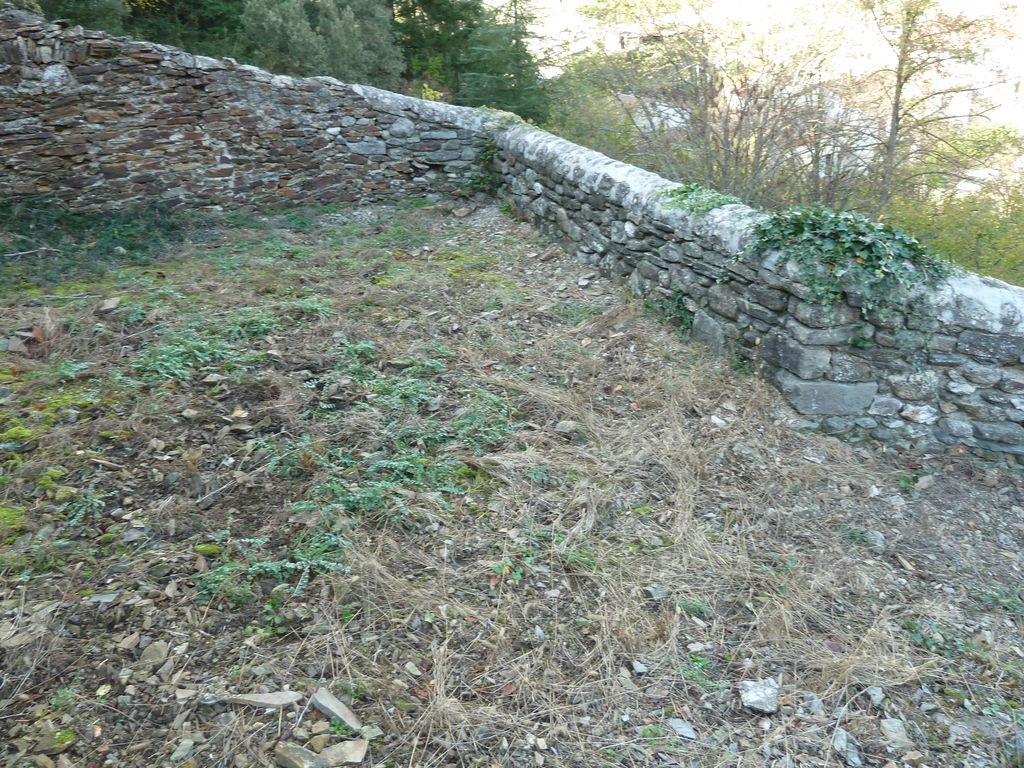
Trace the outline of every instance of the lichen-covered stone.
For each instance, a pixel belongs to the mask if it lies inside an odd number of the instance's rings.
[[[864,413],[873,401],[879,387],[875,382],[849,384],[827,381],[807,381],[800,379],[787,371],[781,371],[776,375],[776,380],[787,402],[801,414],[830,415],[854,415]]]

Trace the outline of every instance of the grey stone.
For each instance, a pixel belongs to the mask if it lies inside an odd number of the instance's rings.
[[[941,419],[939,423],[939,427],[954,437],[963,438],[969,438],[973,436],[974,432],[972,422],[967,419],[950,417]]]
[[[353,739],[325,748],[318,757],[331,768],[346,764],[359,764],[364,760],[370,742],[366,739]]]
[[[859,750],[859,744],[855,738],[842,728],[837,727],[833,733],[832,742],[832,748],[846,764],[852,768],[859,768],[865,764]]]
[[[387,152],[387,147],[384,141],[377,139],[372,139],[368,138],[360,141],[349,143],[348,147],[351,152],[360,155],[385,155]]]
[[[793,314],[802,324],[816,328],[828,328],[855,323],[861,315],[857,309],[846,304],[840,303],[829,306],[814,303],[802,302],[797,302],[793,308]]]
[[[924,371],[905,375],[891,376],[887,378],[895,395],[901,399],[915,401],[936,399],[938,386],[936,373],[930,371]]]
[[[876,554],[883,554],[886,550],[886,538],[883,532],[876,530],[870,530],[865,533],[865,538],[869,549]]]
[[[939,419],[940,415],[938,410],[930,405],[908,404],[903,407],[900,412],[901,416],[909,421],[919,424],[930,425],[935,424]]]
[[[987,358],[1002,362],[1018,362],[1024,353],[1024,336],[1013,336],[1006,334],[998,334],[973,331],[965,331],[959,335],[957,350],[965,353]]]
[[[780,333],[773,333],[766,336],[762,349],[762,359],[771,366],[784,368],[802,379],[814,379],[821,378],[829,368],[832,355],[828,349],[817,347],[807,347],[800,344],[790,337]]]
[[[857,415],[865,412],[872,403],[878,390],[878,384],[873,382],[848,384],[828,381],[803,381],[787,371],[779,371],[776,376],[776,381],[786,400],[801,414],[834,415]]]
[[[280,691],[282,692],[242,694],[229,697],[228,702],[236,705],[249,706],[268,709],[282,709],[300,702],[305,698],[301,693],[294,691]]]
[[[281,768],[329,768],[329,764],[314,753],[300,746],[288,743],[282,742],[277,744],[274,751],[275,764]]]
[[[980,438],[993,442],[1024,446],[1024,428],[1019,424],[1010,422],[996,423],[974,422],[974,433]]]
[[[1006,370],[998,387],[1003,391],[1013,394],[1021,393],[1024,394],[1024,372],[1011,370]]]
[[[872,705],[876,707],[881,707],[886,698],[886,694],[882,688],[878,686],[870,686],[865,691]]]
[[[723,284],[715,284],[708,292],[708,303],[712,310],[721,315],[734,320],[738,317],[739,311],[739,304],[737,296]]]
[[[825,376],[831,380],[846,383],[852,383],[868,381],[872,379],[872,374],[870,366],[858,359],[840,352],[833,352],[831,356],[830,369]]]
[[[171,763],[178,763],[183,761],[192,755],[193,749],[196,743],[191,739],[185,738],[180,741],[170,757]]]
[[[144,667],[151,668],[159,666],[166,660],[169,652],[169,645],[164,641],[158,640],[147,645],[140,655],[139,664]]]
[[[884,416],[897,414],[904,404],[898,399],[886,396],[879,396],[874,398],[868,410],[868,414]]]
[[[853,428],[854,424],[854,420],[850,417],[836,416],[829,416],[821,421],[821,428],[824,433],[832,435],[843,434]]]
[[[407,138],[413,136],[416,130],[415,124],[407,118],[401,117],[391,124],[389,130],[391,135],[398,138]]]
[[[692,724],[688,721],[678,718],[670,718],[667,723],[679,737],[689,740],[696,740],[698,736]]]
[[[671,593],[669,589],[663,585],[655,583],[645,587],[643,591],[648,598],[655,601],[662,601],[667,599]]]
[[[883,718],[880,723],[880,728],[883,738],[894,747],[900,750],[905,750],[913,747],[914,743],[909,737],[907,733],[905,723],[901,720],[894,718]]]
[[[980,365],[974,362],[970,362],[962,367],[960,371],[964,378],[973,383],[982,386],[992,386],[1000,382],[1003,377],[1002,369],[993,367]]]
[[[839,325],[822,329],[811,328],[790,317],[786,319],[785,328],[793,337],[802,343],[810,344],[831,345],[846,344],[855,339],[871,339],[874,335],[874,327],[864,324],[855,324]]]
[[[750,680],[739,681],[739,688],[741,703],[749,709],[767,714],[773,714],[779,710],[779,699],[781,691],[778,681],[772,678],[754,681]]]
[[[781,290],[759,285],[755,283],[747,287],[747,296],[753,301],[771,310],[778,311],[782,311],[786,309],[788,304],[788,296]]]
[[[354,731],[359,733],[363,726],[357,715],[343,702],[325,688],[321,687],[316,691],[311,699],[311,704],[322,713],[331,718],[336,718]]]
[[[715,350],[724,350],[726,342],[723,326],[702,309],[695,313],[691,334],[696,339]]]
[[[422,133],[420,137],[424,140],[443,140],[458,139],[458,133],[453,130],[430,130]]]

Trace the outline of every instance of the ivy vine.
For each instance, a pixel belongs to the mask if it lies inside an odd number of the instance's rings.
[[[742,204],[743,200],[732,195],[724,194],[695,183],[691,183],[668,190],[663,194],[670,199],[665,206],[669,208],[681,208],[701,216],[716,208],[730,204]]]
[[[953,266],[909,234],[885,224],[871,222],[861,214],[847,211],[839,212],[820,206],[799,206],[774,213],[755,226],[753,248],[762,251],[772,249],[780,250],[798,265],[801,280],[812,292],[817,302],[829,306],[842,299],[845,292],[860,295],[863,309],[889,321],[906,310],[925,327],[933,312],[927,293],[953,272]]]

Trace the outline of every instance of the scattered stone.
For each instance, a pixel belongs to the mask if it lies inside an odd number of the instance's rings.
[[[275,747],[274,756],[276,765],[282,768],[326,768],[334,763],[328,763],[316,754],[297,745],[281,742]]]
[[[140,666],[147,668],[157,667],[163,664],[166,660],[169,653],[169,646],[166,641],[158,640],[151,643],[142,651],[139,661]]]
[[[741,703],[749,709],[768,714],[772,714],[778,711],[779,707],[780,686],[777,680],[770,678],[757,681],[744,680],[739,683]]]
[[[634,673],[638,675],[645,675],[648,671],[648,667],[642,662],[638,660],[633,660],[631,664]]]
[[[355,739],[337,744],[327,748],[320,754],[320,759],[328,766],[332,767],[347,764],[357,764],[362,762],[368,749],[369,743],[366,739]]]
[[[901,761],[906,764],[911,766],[913,768],[918,768],[923,765],[926,759],[926,755],[916,750],[913,750],[906,753],[901,757]]]
[[[363,738],[371,741],[383,737],[384,731],[377,726],[373,725],[363,726],[361,730],[361,734]]]
[[[661,601],[667,599],[671,594],[669,589],[663,585],[659,584],[650,584],[644,588],[644,592],[649,599],[657,601]]]
[[[564,420],[559,422],[555,426],[555,432],[564,436],[570,436],[578,432],[581,426],[578,422],[569,420]]]
[[[909,737],[907,733],[905,723],[901,720],[894,718],[886,718],[881,720],[880,725],[882,736],[897,749],[908,749],[914,746],[914,742]]]
[[[331,736],[326,733],[321,733],[310,738],[307,744],[308,748],[317,753],[321,752],[327,747],[331,740]]]
[[[886,536],[880,531],[874,530],[870,530],[865,533],[865,538],[868,549],[876,554],[883,554],[886,550]]]
[[[195,745],[195,743],[192,739],[184,738],[179,743],[177,747],[172,754],[170,758],[172,763],[177,763],[182,761],[191,756]]]
[[[328,717],[337,719],[356,732],[360,732],[363,726],[356,714],[343,702],[325,688],[321,687],[316,692],[311,699],[311,703],[315,708]]]
[[[832,742],[832,746],[834,750],[847,765],[853,768],[858,768],[865,764],[859,750],[859,745],[855,738],[842,728],[837,728],[833,735]]]
[[[876,707],[881,707],[886,697],[884,690],[878,686],[870,686],[865,691],[872,705]]]
[[[113,297],[104,300],[93,312],[97,315],[102,315],[110,313],[120,305],[121,301],[120,297]]]
[[[693,725],[688,721],[678,718],[670,718],[667,724],[674,730],[676,734],[682,738],[695,741],[698,737]]]
[[[69,749],[77,740],[78,736],[73,730],[67,729],[61,729],[46,733],[39,740],[34,751],[46,755],[58,755]]]
[[[294,691],[283,691],[265,694],[246,694],[231,696],[227,701],[232,704],[258,707],[268,709],[282,709],[302,701],[304,697],[301,693]]]

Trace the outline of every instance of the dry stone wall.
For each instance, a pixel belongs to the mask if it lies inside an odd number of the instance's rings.
[[[925,327],[908,311],[880,318],[864,311],[856,295],[835,306],[821,306],[784,252],[748,253],[753,227],[765,215],[741,205],[726,205],[699,216],[669,205],[666,193],[676,185],[652,173],[614,161],[549,134],[518,125],[498,132],[499,171],[516,205],[571,244],[580,259],[599,268],[604,274],[626,280],[638,296],[655,292],[681,297],[693,317],[693,334],[711,346],[751,361],[776,383],[786,400],[805,418],[804,425],[857,440],[866,436],[901,446],[931,449],[958,444],[1005,453],[1024,455],[1024,289],[967,273],[947,280],[929,300],[935,309]]]
[[[251,66],[189,54],[173,48],[43,22],[10,9],[0,16],[0,196],[53,194],[78,207],[110,207],[161,201],[174,204],[240,206],[322,201],[362,201],[429,192],[452,192],[463,188],[476,167],[483,136],[480,113],[407,99],[414,109],[397,107],[374,89],[344,84],[327,77],[300,79],[273,75]]]
[[[324,78],[294,79],[161,46],[43,22],[9,10],[0,16],[0,195],[51,194],[82,208],[116,207],[154,202],[198,206],[261,206],[300,202],[368,201],[415,194],[459,192],[481,180],[481,160],[488,162],[483,181],[494,181],[521,212],[564,240],[580,259],[612,278],[626,281],[637,296],[660,293],[682,301],[693,317],[693,335],[715,348],[748,359],[773,381],[808,426],[855,439],[869,437],[899,446],[933,449],[953,444],[1024,456],[1024,289],[970,274],[950,278],[929,298],[936,310],[925,328],[908,313],[882,319],[865,312],[856,295],[833,307],[820,306],[785,253],[748,253],[754,224],[764,215],[742,205],[727,205],[700,216],[665,204],[673,183],[518,122],[509,116],[429,102]]]

